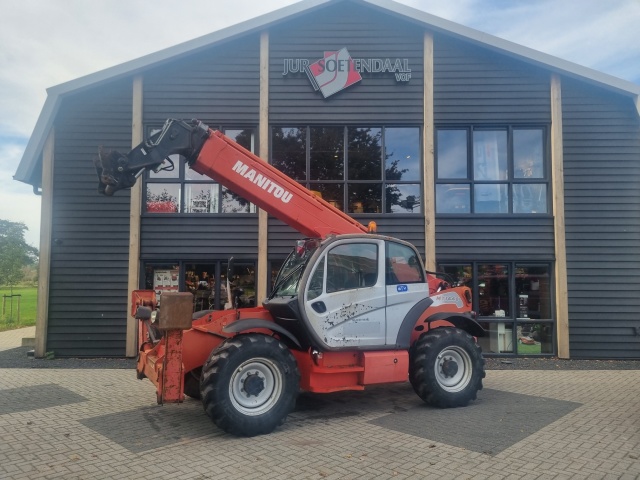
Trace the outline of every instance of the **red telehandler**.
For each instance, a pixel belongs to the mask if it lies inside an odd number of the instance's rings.
[[[410,243],[369,232],[364,226],[228,138],[196,120],[186,121],[169,119],[162,129],[125,155],[101,150],[96,162],[100,193],[111,196],[118,190],[132,187],[144,170],[158,170],[169,155],[183,155],[191,169],[213,179],[309,237],[297,242],[278,274],[270,296],[259,307],[238,308],[238,292],[229,295],[237,300],[233,309],[194,313],[191,293],[164,293],[157,299],[154,291],[135,291],[132,296],[132,315],[138,319],[138,378],[148,378],[155,384],[158,403],[184,401],[184,395],[201,399],[207,414],[219,428],[236,435],[248,436],[269,433],[282,423],[294,407],[299,391],[326,393],[347,390],[362,390],[368,385],[409,381],[418,395],[427,403],[442,408],[464,406],[475,399],[485,374],[483,356],[475,338],[486,334],[471,308],[472,297],[468,287],[457,287],[426,273],[419,252]]]

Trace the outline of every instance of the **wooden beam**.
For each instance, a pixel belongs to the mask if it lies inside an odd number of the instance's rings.
[[[262,32],[260,38],[260,57],[259,130],[258,134],[259,140],[258,156],[268,163],[269,156],[269,36],[268,32]],[[256,305],[259,305],[262,300],[266,298],[267,294],[267,283],[270,276],[270,272],[268,272],[268,215],[266,211],[258,208],[258,213],[259,217],[258,222],[258,255],[257,276],[256,280],[257,286]]]
[[[433,34],[425,31],[424,38],[424,117],[423,148],[424,156],[423,187],[424,191],[422,204],[424,213],[425,235],[425,267],[431,271],[436,271],[435,224],[435,171],[434,138],[435,133],[434,124],[434,103],[433,72],[434,64],[433,57],[434,53]]]
[[[55,142],[55,136],[53,126],[43,146],[42,161],[42,181],[40,239],[38,289],[35,344],[34,355],[39,359],[46,355],[48,323],[49,290],[52,231],[53,201]]]
[[[551,157],[553,210],[554,220],[555,269],[556,314],[558,357],[566,359],[570,358],[569,343],[568,285],[567,278],[566,244],[565,235],[564,186],[563,159],[563,137],[562,114],[561,79],[557,74],[552,74],[550,83],[551,93]]]
[[[126,330],[126,357],[133,357],[137,356],[137,321],[130,315],[129,306],[131,293],[139,288],[140,270],[140,232],[142,197],[142,181],[138,181],[130,190],[130,227],[128,273],[128,293],[125,314],[127,319]],[[141,143],[143,139],[143,77],[139,75],[134,77],[133,84],[132,117],[132,148]]]

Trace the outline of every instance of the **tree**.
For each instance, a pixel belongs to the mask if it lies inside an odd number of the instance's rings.
[[[25,242],[24,234],[27,229],[26,225],[20,222],[13,222],[0,219],[0,285],[5,285],[9,286],[13,295],[13,286],[17,284],[23,277],[23,267],[33,265],[38,262],[38,250]]]

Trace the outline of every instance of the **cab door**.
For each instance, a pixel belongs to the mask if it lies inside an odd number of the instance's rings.
[[[305,312],[311,328],[320,339],[330,348],[371,346],[384,345],[386,334],[385,316],[386,292],[384,273],[384,241],[377,239],[346,239],[333,242],[317,261],[311,274],[304,293]]]

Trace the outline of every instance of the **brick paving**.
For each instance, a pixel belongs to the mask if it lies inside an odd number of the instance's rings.
[[[0,479],[141,479],[146,478],[203,479],[443,479],[640,479],[640,370],[600,370],[562,371],[489,370],[477,401],[465,409],[435,410],[423,404],[408,385],[382,386],[362,392],[345,392],[323,396],[303,394],[288,421],[273,434],[251,438],[236,438],[219,431],[207,418],[199,402],[190,399],[180,405],[156,406],[154,390],[150,382],[136,380],[134,371],[119,369],[4,368],[0,362]],[[19,334],[0,333],[0,351],[20,346]]]

